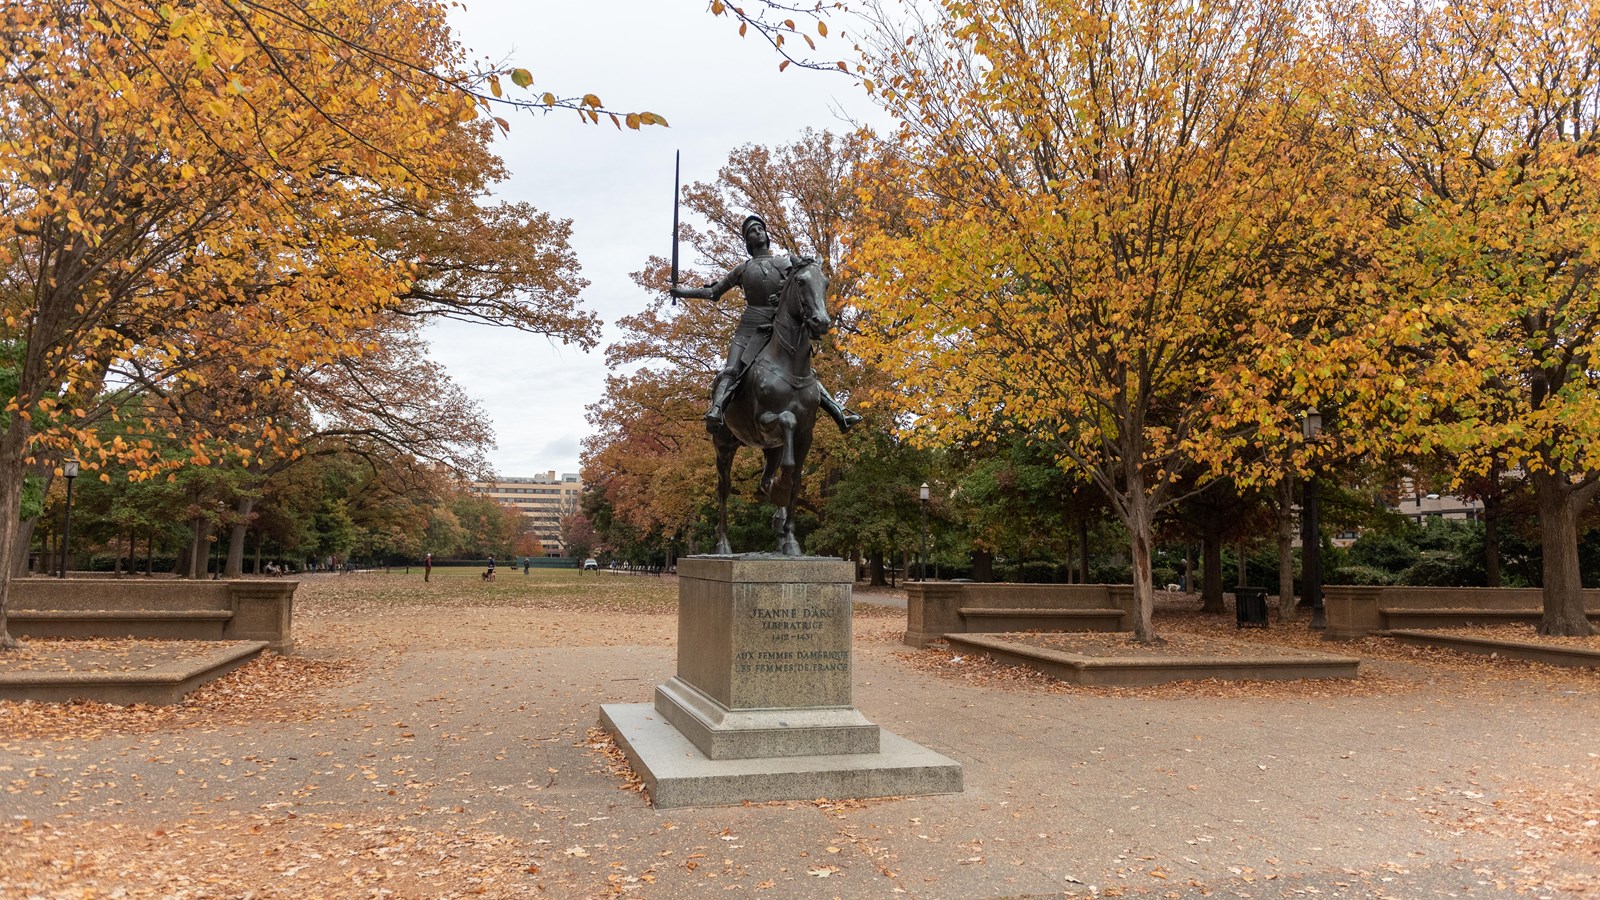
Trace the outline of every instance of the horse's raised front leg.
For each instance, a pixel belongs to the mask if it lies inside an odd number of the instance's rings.
[[[717,494],[718,498],[717,555],[732,555],[731,547],[728,539],[727,510],[727,503],[731,488],[731,467],[738,445],[717,443],[716,448],[716,461],[718,476]]]
[[[800,546],[794,534],[794,508],[798,495],[799,473],[797,465],[796,446],[803,437],[797,434],[797,418],[792,412],[784,411],[777,416],[783,440],[781,446],[768,450],[768,472],[776,471],[776,480],[768,495],[769,501],[777,507],[771,520],[778,544],[777,551],[788,556],[801,556]]]
[[[788,494],[785,504],[780,510],[785,525],[780,536],[780,552],[788,556],[802,556],[803,551],[795,533],[795,512],[801,490],[803,464],[811,443],[811,431],[796,428],[789,431],[784,450],[784,454]]]

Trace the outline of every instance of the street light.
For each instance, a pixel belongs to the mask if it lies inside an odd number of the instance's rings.
[[[65,458],[63,462],[63,474],[67,481],[64,525],[59,577],[65,580],[67,568],[67,560],[69,551],[72,503],[73,483],[80,470],[79,460],[75,458]]]
[[[219,556],[221,548],[221,540],[224,518],[226,510],[226,504],[219,499],[216,504],[217,514],[217,525],[210,556],[213,566],[212,580],[220,580],[223,564]]]
[[[921,563],[920,580],[926,582],[927,558],[927,506],[930,495],[930,487],[925,481],[920,487],[919,492],[921,507]]]
[[[1309,627],[1314,630],[1323,630],[1327,627],[1322,592],[1322,576],[1320,555],[1321,535],[1319,515],[1319,480],[1314,463],[1305,484],[1303,504],[1304,515],[1303,552],[1303,588],[1305,596],[1312,609],[1312,617]],[[1304,435],[1308,443],[1315,441],[1322,431],[1322,418],[1320,412],[1313,407],[1306,412],[1304,420]]]

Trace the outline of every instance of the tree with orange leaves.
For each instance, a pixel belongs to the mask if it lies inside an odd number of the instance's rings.
[[[371,353],[375,331],[386,316],[421,314],[432,301],[417,289],[452,277],[382,235],[383,210],[426,208],[441,197],[470,196],[481,186],[488,127],[475,121],[481,107],[445,24],[443,8],[432,3],[343,0],[310,12],[299,5],[205,0],[180,6],[90,0],[25,0],[0,10],[0,37],[7,49],[0,82],[0,339],[14,350],[14,388],[0,425],[0,644],[10,644],[3,617],[18,548],[14,539],[25,466],[67,453],[155,466],[150,445],[99,443],[91,414],[107,386],[162,387],[173,393],[242,372],[254,379],[249,397],[268,397],[305,366]],[[507,287],[480,270],[467,278],[474,316],[544,323],[553,332],[592,341],[593,317],[519,313]],[[198,454],[230,435],[197,428],[189,437]],[[381,53],[366,43],[379,31],[388,37]]]
[[[1359,197],[1377,212],[1359,222],[1376,248],[1367,278],[1366,314],[1327,353],[1357,375],[1344,399],[1344,414],[1391,451],[1453,454],[1463,479],[1508,469],[1524,471],[1537,501],[1543,550],[1544,609],[1540,632],[1559,636],[1596,633],[1585,614],[1578,554],[1579,518],[1600,490],[1600,227],[1600,3],[1590,0],[1531,0],[1428,4],[1352,1],[1329,4],[1326,53],[1337,63],[1337,90],[1329,94]]]
[[[1088,3],[1021,0],[999,4],[944,0],[941,14],[913,32],[886,25],[866,42],[866,68],[886,106],[902,120],[895,177],[880,180],[907,192],[905,217],[881,221],[860,243],[862,336],[847,347],[897,377],[901,388],[888,399],[917,416],[915,431],[926,444],[979,444],[1016,429],[1055,451],[1059,464],[1094,479],[1129,532],[1139,614],[1132,626],[1139,640],[1153,640],[1152,537],[1156,519],[1260,433],[1262,426],[1235,422],[1219,384],[1256,349],[1249,340],[1263,311],[1281,308],[1290,288],[1281,283],[1280,244],[1309,176],[1295,149],[1299,132],[1296,22],[1307,10],[1294,0],[1098,0]]]

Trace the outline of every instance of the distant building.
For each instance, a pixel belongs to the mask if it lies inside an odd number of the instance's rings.
[[[1475,520],[1483,518],[1483,504],[1480,500],[1464,498],[1458,495],[1444,494],[1428,491],[1410,478],[1402,478],[1390,501],[1390,509],[1421,524],[1428,518]]]
[[[555,557],[565,556],[565,548],[561,541],[560,524],[564,516],[577,511],[582,485],[580,475],[567,472],[559,476],[552,470],[543,475],[530,477],[508,477],[493,481],[472,483],[472,491],[514,510],[533,520],[535,532],[543,545],[546,556]]]

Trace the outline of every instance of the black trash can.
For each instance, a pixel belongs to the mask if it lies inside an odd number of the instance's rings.
[[[1266,588],[1240,586],[1235,588],[1237,628],[1252,627],[1265,628],[1269,625],[1266,603]]]

